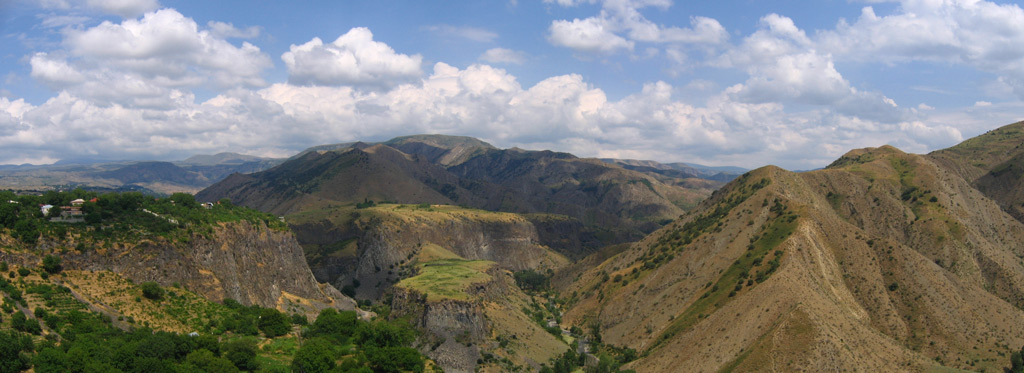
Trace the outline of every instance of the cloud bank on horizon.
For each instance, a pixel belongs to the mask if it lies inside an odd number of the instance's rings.
[[[972,0],[826,2],[834,17],[822,24],[823,13],[784,8],[740,10],[740,1],[705,10],[667,0],[551,0],[481,5],[456,4],[444,17],[413,16],[379,4],[349,10],[343,5],[290,9],[291,18],[271,9],[231,12],[183,3],[172,9],[154,0],[18,0],[0,4],[5,44],[13,46],[0,60],[6,83],[0,90],[0,163],[50,163],[63,159],[181,159],[191,154],[227,151],[283,157],[313,145],[428,133],[474,136],[499,146],[568,151],[581,156],[632,158],[755,167],[771,163],[796,170],[822,167],[852,148],[890,144],[911,152],[924,152],[951,145],[992,128],[1019,120],[1024,96],[1024,11],[1017,4]],[[301,22],[327,13],[332,23]],[[223,6],[245,7],[249,2],[218,2]]]

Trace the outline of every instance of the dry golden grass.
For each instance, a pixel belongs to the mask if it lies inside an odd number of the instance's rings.
[[[66,270],[63,279],[66,285],[88,302],[110,310],[114,314],[126,320],[134,320],[134,326],[147,326],[155,329],[183,333],[187,333],[200,330],[213,318],[226,309],[224,306],[209,301],[199,295],[185,289],[170,287],[162,300],[151,300],[142,296],[142,291],[137,285],[115,273],[108,271],[95,272],[89,271]]]

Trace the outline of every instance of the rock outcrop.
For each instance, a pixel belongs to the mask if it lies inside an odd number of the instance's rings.
[[[212,234],[204,235],[195,234],[182,241],[170,241],[162,238],[148,239],[137,242],[116,242],[100,247],[86,247],[80,251],[68,251],[60,255],[66,268],[97,271],[110,270],[138,283],[152,281],[168,286],[177,283],[216,302],[231,298],[245,305],[256,305],[312,315],[325,307],[355,310],[355,301],[341,294],[331,285],[318,283],[307,265],[301,249],[291,232],[273,230],[264,225],[242,222],[223,223],[215,227]],[[17,262],[37,263],[40,259],[38,255],[27,251],[0,254]],[[41,243],[41,248],[75,247],[75,241],[57,242],[50,241]]]
[[[481,304],[477,302],[446,299],[438,302],[427,302],[425,294],[396,287],[392,304],[394,313],[406,316],[412,316],[416,327],[424,333],[421,351],[432,359],[447,372],[473,372],[481,355],[479,344],[490,336],[490,328],[485,318]]]
[[[309,242],[322,242],[320,248],[331,247],[332,242],[348,241],[353,247],[312,259],[311,266],[319,281],[329,282],[340,288],[355,282],[362,285],[355,289],[359,298],[376,299],[394,283],[410,275],[413,259],[432,248],[440,248],[463,259],[495,261],[501,268],[514,271],[528,269],[544,270],[559,267],[567,262],[564,256],[557,254],[541,244],[538,232],[533,223],[517,214],[499,213],[445,206],[424,207],[409,205],[384,205],[377,207],[355,210],[358,217],[346,223],[333,223],[317,220],[293,224],[300,239]]]
[[[410,318],[415,327],[423,332],[419,342],[421,351],[436,362],[446,372],[475,372],[480,366],[480,362],[486,360],[492,365],[495,358],[504,359],[509,365],[501,366],[502,371],[517,367],[538,370],[541,364],[566,351],[570,347],[540,327],[522,311],[530,302],[530,298],[516,287],[508,271],[494,267],[487,271],[490,280],[466,288],[467,299],[451,299],[429,300],[427,294],[398,286],[394,288],[392,317]]]

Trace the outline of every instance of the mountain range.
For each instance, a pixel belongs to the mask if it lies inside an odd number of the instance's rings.
[[[544,213],[564,216],[581,225],[589,234],[609,237],[601,240],[585,239],[592,249],[601,244],[634,240],[675,218],[711,193],[723,182],[689,175],[666,175],[661,173],[631,170],[595,159],[579,158],[567,153],[497,148],[473,138],[432,135],[402,137],[378,144],[356,143],[319,146],[305,151],[274,168],[251,174],[234,174],[198,193],[197,199],[213,201],[226,198],[238,204],[281,215],[285,215],[332,206],[378,201],[406,203],[448,204],[487,210],[525,214]]]
[[[553,269],[552,283],[565,299],[563,324],[596,330],[590,337],[614,348],[638,350],[639,357],[625,365],[638,371],[672,371],[682,363],[696,371],[780,369],[836,370],[851,366],[870,370],[1001,369],[1024,337],[1015,327],[1024,321],[1024,227],[1021,222],[1024,124],[1015,123],[928,155],[908,154],[890,146],[852,150],[825,169],[796,173],[769,166],[743,174],[716,176],[730,183],[720,188],[709,182],[721,171],[643,161],[579,159],[565,153],[503,150],[459,139],[407,137],[375,145],[358,143],[319,147],[266,172],[229,178],[198,195],[229,198],[250,206],[294,217],[296,232],[324,226],[350,245],[348,264],[335,267],[335,273],[366,273],[365,255],[380,258],[386,252],[445,240],[423,236],[445,224],[396,212],[375,222],[324,218],[326,210],[373,199],[403,203],[452,204],[524,215],[548,213],[606,231],[625,225],[650,234],[638,239],[634,234],[604,236],[586,250],[567,250],[528,232],[524,239],[552,249],[570,261],[528,262],[511,253],[491,259],[507,270]],[[389,282],[399,284],[418,275],[415,250],[392,261],[374,262],[407,269]],[[694,207],[684,196],[697,185],[714,191]],[[307,247],[307,254],[338,265],[343,256]],[[334,284],[366,278],[340,275]],[[462,251],[457,257],[471,260],[479,256]],[[599,246],[637,240],[628,245]]]
[[[146,193],[167,195],[177,192],[187,192],[194,193],[220,180],[233,173],[249,173],[264,170],[280,163],[285,159],[265,158],[233,153],[221,153],[214,155],[196,155],[181,161],[172,162],[152,161],[65,161],[50,165],[25,165],[0,167],[0,188],[6,189],[43,191],[48,190],[70,190],[76,188],[100,191],[141,191]]]
[[[891,146],[851,150],[824,169],[796,173],[769,165],[752,171],[652,161],[580,158],[567,153],[497,148],[474,138],[436,135],[405,136],[379,143],[358,142],[315,146],[287,159],[271,160],[232,155],[198,156],[179,163],[135,163],[91,168],[90,177],[133,185],[208,185],[190,201],[216,202],[205,207],[245,217],[249,207],[270,214],[239,223],[230,214],[202,227],[178,224],[175,239],[146,238],[138,244],[121,243],[101,233],[124,224],[86,232],[100,250],[79,251],[76,236],[48,231],[35,246],[19,242],[22,228],[5,230],[1,238],[19,249],[0,257],[28,268],[46,252],[63,252],[73,270],[108,270],[139,281],[178,282],[215,302],[228,294],[247,303],[308,313],[326,307],[357,309],[365,316],[408,323],[419,332],[411,345],[445,371],[575,370],[660,372],[689,371],[998,371],[1017,363],[1024,337],[1024,247],[1024,121],[999,128],[949,148],[925,154],[909,154]],[[253,271],[269,276],[253,287],[243,278]],[[177,203],[154,199],[149,203],[176,211]],[[251,168],[253,172],[227,173],[234,166]]]

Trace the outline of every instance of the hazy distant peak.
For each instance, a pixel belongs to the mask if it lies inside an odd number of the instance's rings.
[[[456,136],[436,134],[421,134],[422,135],[399,136],[383,143],[387,145],[398,145],[410,143],[421,143],[432,146],[449,150],[461,147],[469,147],[478,148],[497,149],[488,143],[472,137],[464,136]]]
[[[230,164],[250,162],[264,160],[260,157],[230,152],[222,152],[212,155],[206,155],[204,154],[194,155],[182,161],[182,163],[196,165],[207,165]]]

